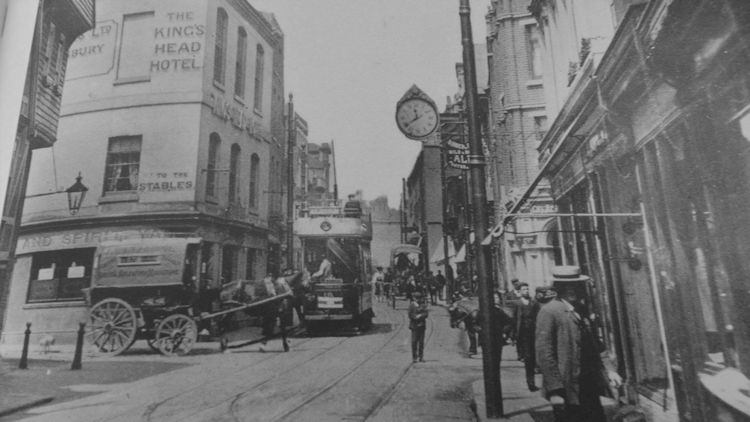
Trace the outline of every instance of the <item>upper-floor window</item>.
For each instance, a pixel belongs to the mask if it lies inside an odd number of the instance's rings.
[[[209,142],[208,157],[206,171],[206,197],[215,197],[216,191],[217,169],[219,150],[221,140],[218,134],[212,133],[210,136]]]
[[[106,161],[104,188],[104,194],[118,192],[122,192],[135,191],[137,188],[140,163],[141,149],[141,136],[124,136],[109,139],[108,151]]]
[[[547,129],[547,116],[534,116],[534,130],[537,135],[537,141],[541,141],[546,133]]]
[[[226,50],[227,40],[228,20],[228,16],[226,12],[223,8],[219,8],[217,12],[214,57],[214,81],[223,85],[225,81],[225,72]]]
[[[527,48],[529,76],[530,79],[542,79],[542,41],[540,32],[536,24],[532,24],[525,27],[526,35]]]
[[[237,189],[238,185],[239,169],[239,163],[241,150],[238,144],[233,144],[231,148],[230,156],[229,179],[229,190],[228,197],[229,203],[233,203],[238,201]]]
[[[153,53],[152,48],[148,46],[153,44],[153,12],[148,12],[144,13],[130,14],[123,16],[122,32],[117,69],[117,82],[133,82],[146,81],[150,80],[150,66]]]
[[[264,56],[264,50],[262,46],[258,43],[256,51],[255,76],[254,93],[254,106],[255,110],[261,111],[262,109],[263,90]]]
[[[245,93],[246,71],[247,40],[247,34],[243,27],[238,28],[237,50],[236,55],[235,78],[234,94],[238,97],[243,98]]]
[[[257,208],[259,202],[258,198],[259,172],[260,160],[257,154],[253,154],[251,158],[250,173],[249,200],[249,206],[252,208]]]

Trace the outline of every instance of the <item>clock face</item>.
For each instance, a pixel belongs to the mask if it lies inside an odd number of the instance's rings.
[[[438,122],[438,117],[436,108],[432,104],[422,99],[414,98],[404,101],[398,108],[396,114],[396,119],[398,127],[407,137],[414,138],[423,138],[431,134],[437,128]]]

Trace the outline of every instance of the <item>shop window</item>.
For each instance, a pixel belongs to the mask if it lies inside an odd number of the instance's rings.
[[[85,248],[82,249],[58,250],[33,254],[29,286],[27,297],[27,303],[69,301],[84,300],[84,295],[81,289],[90,287],[92,266],[95,248]]]
[[[236,55],[235,80],[234,95],[240,98],[244,98],[245,90],[246,72],[247,40],[247,33],[241,26],[238,30],[237,48]]]
[[[153,44],[153,12],[131,14],[123,16],[122,30],[120,47],[117,70],[117,82],[131,82],[148,81],[150,78],[150,67],[153,54],[152,48]]]
[[[253,154],[251,158],[250,174],[250,178],[249,203],[250,208],[257,208],[259,200],[258,199],[259,172],[260,160],[257,154]]]
[[[109,143],[106,164],[104,190],[105,195],[117,192],[134,192],[137,188],[140,163],[141,147],[141,136],[129,136],[125,137],[110,138]]]
[[[255,72],[254,99],[254,108],[257,112],[262,110],[263,89],[264,59],[264,50],[261,45],[257,45],[256,54]]]
[[[214,81],[223,86],[225,79],[225,69],[226,53],[228,22],[228,16],[225,10],[220,7],[217,12],[216,29],[214,52]]]
[[[212,198],[216,196],[217,166],[218,165],[219,151],[221,140],[218,134],[212,133],[210,136],[209,143],[208,156],[206,172],[206,197]]]

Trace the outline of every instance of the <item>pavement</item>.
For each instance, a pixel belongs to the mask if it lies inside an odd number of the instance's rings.
[[[144,342],[136,342],[130,350],[117,357],[99,357],[84,354],[81,370],[71,370],[75,347],[63,345],[51,347],[46,353],[32,349],[28,353],[27,369],[19,369],[20,350],[5,347],[0,358],[0,419],[4,421],[18,419],[25,410],[54,401],[61,402],[76,399],[99,392],[95,387],[87,388],[86,386],[127,383],[161,373],[174,370],[195,364],[198,361],[181,359],[176,361],[167,357],[154,354]],[[192,354],[220,353],[217,343],[198,343]]]
[[[196,343],[190,355],[175,359],[152,352],[145,341],[137,341],[129,350],[116,357],[98,356],[90,351],[84,351],[82,370],[70,370],[75,348],[70,345],[52,346],[46,353],[33,345],[29,353],[28,369],[18,369],[21,352],[20,348],[3,347],[0,352],[0,417],[3,421],[19,420],[27,415],[24,410],[52,402],[61,403],[101,392],[96,386],[129,383],[161,373],[172,371],[194,365],[200,365],[205,355],[222,353],[217,342]],[[542,398],[540,392],[530,392],[526,386],[523,363],[515,360],[515,347],[504,347],[501,368],[503,418],[487,418],[483,379],[478,379],[469,386],[462,387],[466,392],[465,399],[471,400],[478,421],[553,422],[552,408],[548,401]],[[481,366],[481,354],[466,359],[466,368]],[[611,402],[605,405],[609,413],[613,412],[614,407]],[[541,385],[541,376],[537,374],[537,385]]]
[[[549,401],[543,398],[540,391],[530,392],[527,387],[525,377],[525,370],[522,362],[513,359],[515,352],[515,347],[503,347],[503,360],[501,361],[502,417],[487,418],[486,398],[484,388],[484,380],[480,379],[472,383],[471,387],[473,398],[473,405],[478,421],[547,422],[554,422],[553,408]],[[614,400],[602,397],[602,402],[609,421],[611,421],[617,409]],[[536,385],[541,387],[541,375],[536,375]],[[474,357],[481,360],[481,354]]]

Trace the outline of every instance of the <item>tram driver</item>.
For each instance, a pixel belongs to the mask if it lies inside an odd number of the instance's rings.
[[[319,268],[315,273],[310,276],[313,281],[321,281],[332,276],[332,264],[328,257],[324,256],[320,263]]]

